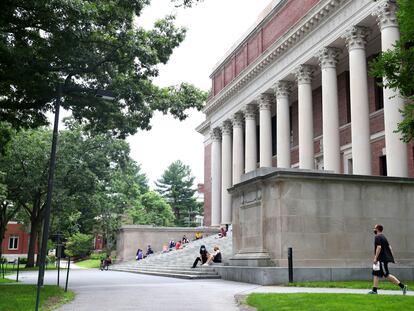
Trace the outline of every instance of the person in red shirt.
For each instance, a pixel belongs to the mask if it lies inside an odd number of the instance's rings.
[[[177,241],[175,245],[175,249],[177,250],[181,248],[181,244],[182,245],[180,241]]]

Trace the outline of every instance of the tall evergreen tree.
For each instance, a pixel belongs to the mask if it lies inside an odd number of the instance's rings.
[[[196,190],[194,187],[194,181],[195,177],[192,175],[190,167],[184,164],[179,160],[177,160],[170,165],[165,171],[160,179],[156,181],[157,190],[165,199],[169,203],[173,210],[175,217],[175,224],[180,226],[188,224],[189,220],[186,224],[185,218],[190,216],[193,212],[198,209],[198,205],[194,196]]]

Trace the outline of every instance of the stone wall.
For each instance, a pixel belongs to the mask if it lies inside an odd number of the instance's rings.
[[[148,245],[150,244],[155,253],[162,250],[163,245],[167,245],[170,240],[175,240],[173,241],[181,240],[184,234],[190,241],[195,239],[195,232],[202,232],[204,237],[218,233],[220,229],[214,228],[205,228],[177,227],[158,227],[139,225],[124,225],[119,230],[117,238],[117,261],[134,260],[138,248],[146,251]]]
[[[271,168],[262,168],[243,176],[243,181],[229,190],[233,197],[233,248],[235,255],[232,262],[236,265],[266,265],[270,263],[280,267],[287,267],[287,247],[293,247],[295,267],[370,267],[373,255],[373,224],[380,223],[384,225],[384,233],[390,241],[397,259],[402,265],[414,265],[414,241],[411,236],[414,231],[414,179],[334,174],[292,169],[288,170]]]

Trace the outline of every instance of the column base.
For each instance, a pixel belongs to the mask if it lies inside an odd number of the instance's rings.
[[[270,255],[266,252],[253,252],[249,253],[239,253],[229,259],[229,265],[234,266],[238,266],[259,267],[269,267],[274,266],[274,264],[271,260],[271,259]]]

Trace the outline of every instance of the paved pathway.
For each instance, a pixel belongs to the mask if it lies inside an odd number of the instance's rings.
[[[85,311],[94,310],[107,311],[121,310],[182,311],[186,310],[209,311],[237,311],[234,296],[248,294],[254,292],[270,292],[283,293],[306,292],[333,293],[349,293],[366,294],[367,290],[337,289],[303,288],[268,286],[264,286],[220,280],[187,280],[128,273],[111,271],[101,271],[94,269],[70,271],[69,288],[76,292],[76,299],[71,303],[63,306],[57,311]],[[21,280],[25,283],[36,283],[37,272],[26,272],[21,274]],[[47,271],[45,277],[45,284],[56,284],[56,271]],[[396,294],[401,295],[401,291],[382,291],[383,294]],[[64,274],[61,278],[61,286],[65,281]],[[410,291],[408,295],[414,295]]]

